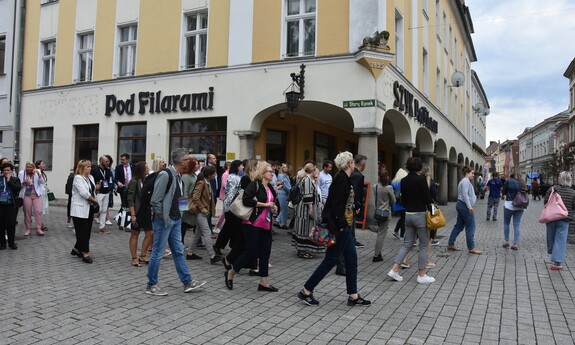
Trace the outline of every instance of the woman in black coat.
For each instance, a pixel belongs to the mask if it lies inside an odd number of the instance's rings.
[[[21,188],[21,183],[18,177],[13,176],[13,165],[8,162],[1,165],[2,175],[0,178],[0,250],[6,249],[6,234],[8,237],[8,247],[16,251],[17,247],[15,243],[15,233],[16,221],[20,204],[19,195]]]

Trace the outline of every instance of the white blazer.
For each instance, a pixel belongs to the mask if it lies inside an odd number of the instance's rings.
[[[72,194],[70,212],[70,216],[75,217],[87,219],[90,214],[90,203],[88,200],[91,194],[90,191],[91,186],[82,175],[75,175],[73,181]],[[93,176],[89,175],[88,178],[91,183],[95,185]]]
[[[41,196],[45,194],[45,184],[46,182],[40,173],[36,172],[34,175],[33,180],[33,185],[37,195]],[[22,186],[19,196],[22,198],[24,197],[25,193],[26,186],[24,185],[24,181],[26,177],[26,173],[25,170],[21,170],[18,174],[18,176],[21,182]]]

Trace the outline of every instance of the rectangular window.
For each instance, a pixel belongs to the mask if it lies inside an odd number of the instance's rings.
[[[42,62],[43,66],[42,73],[42,86],[52,86],[54,83],[55,61],[56,49],[56,41],[47,41],[42,43],[42,47],[43,51],[42,56]]]
[[[443,12],[443,25],[442,23],[443,29],[443,44],[445,45],[444,49],[446,48],[447,42],[447,18],[445,12]]]
[[[94,35],[93,33],[78,35],[78,81],[83,82],[92,80],[93,51],[94,39]]]
[[[428,53],[426,49],[423,49],[422,63],[423,73],[423,91],[426,96],[429,96],[429,74],[428,57]]]
[[[185,55],[184,68],[188,69],[195,68],[202,68],[206,66],[207,44],[208,20],[208,11],[202,11],[186,15],[186,28],[184,36],[185,36]]]
[[[137,25],[128,26],[119,28],[119,42],[118,46],[119,54],[119,70],[118,76],[122,77],[135,75],[136,54],[137,42]]]
[[[314,132],[314,158],[316,162],[323,162],[326,160],[333,159],[335,156],[335,137],[322,133],[318,132]],[[355,152],[354,150],[350,152]]]
[[[266,132],[266,161],[274,161],[287,162],[287,133],[283,131],[274,130],[268,129]]]
[[[5,70],[4,72],[5,67],[5,63],[6,57],[5,58],[6,50],[6,36],[0,36],[0,75],[5,74]]]
[[[139,161],[145,161],[146,157],[146,144],[147,126],[145,122],[141,123],[133,123],[119,124],[118,147],[117,157],[120,157],[120,154],[125,153],[130,154],[132,162],[136,163]]]
[[[204,118],[170,121],[170,151],[179,148],[185,148],[194,154],[204,154],[213,153],[220,161],[225,160],[227,127],[227,121],[225,117],[218,118]]]
[[[48,128],[42,128],[34,129],[33,160],[35,162],[39,160],[43,160],[47,166],[47,170],[52,170],[53,154],[53,128],[52,127]]]
[[[437,69],[436,74],[436,84],[437,102],[437,106],[440,110],[441,108],[441,90],[442,92],[441,85],[441,73],[439,69]]]
[[[97,164],[98,160],[99,126],[98,123],[93,125],[88,125],[76,126],[75,152],[74,157],[76,162],[82,159],[86,159],[92,162]]]
[[[436,0],[436,6],[435,10],[436,18],[436,35],[438,40],[441,41],[440,32],[441,27],[440,8],[440,0]]]
[[[442,110],[447,114],[446,107],[447,109],[448,101],[448,86],[447,81],[448,80],[444,79],[443,86],[444,91],[443,94],[443,106]]]
[[[395,55],[396,63],[396,67],[402,70],[404,69],[404,54],[403,49],[404,51],[403,26],[403,18],[400,13],[396,9],[395,14],[395,41],[396,57]]]
[[[316,0],[286,0],[286,24],[285,28],[286,36],[285,56],[289,58],[292,57],[311,56],[315,56],[316,32]]]

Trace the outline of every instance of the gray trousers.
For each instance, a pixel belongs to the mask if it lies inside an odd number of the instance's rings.
[[[488,199],[488,203],[487,210],[486,218],[488,221],[491,217],[491,210],[493,207],[493,219],[497,219],[498,207],[500,198],[493,198],[489,197]]]
[[[403,245],[397,255],[394,262],[400,264],[404,259],[413,246],[416,234],[419,240],[418,269],[425,269],[427,261],[428,245],[428,235],[425,212],[406,212],[405,223],[405,233]]]
[[[378,228],[374,251],[374,256],[376,256],[380,255],[383,247],[385,237],[388,231],[389,227],[389,221],[391,217],[389,217],[384,221],[377,221],[377,224]]]
[[[208,253],[210,257],[215,253],[212,245],[211,232],[209,224],[209,219],[211,219],[211,214],[206,214],[199,213],[196,217],[196,227],[194,237],[192,241],[191,250],[192,254],[197,252],[197,244],[200,237],[202,238],[202,242],[205,246]]]

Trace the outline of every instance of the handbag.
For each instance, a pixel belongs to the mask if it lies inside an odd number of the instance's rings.
[[[432,205],[432,212],[428,211],[426,213],[426,222],[428,230],[434,229],[438,229],[444,227],[446,224],[446,220],[441,210],[434,205],[433,203]]]
[[[379,221],[387,221],[387,220],[389,217],[390,213],[388,209],[384,209],[376,208],[375,211],[374,215],[374,219],[378,220]],[[378,194],[377,191],[378,187],[376,184],[376,195],[375,206],[377,207]]]
[[[313,243],[318,246],[331,247],[336,244],[336,238],[334,234],[328,229],[322,225],[317,225],[312,227],[308,235],[309,240]]]
[[[526,191],[522,190],[521,190],[519,191],[518,191],[514,199],[513,200],[512,205],[516,207],[526,209],[529,204],[529,197]]]
[[[568,218],[568,211],[565,206],[560,195],[559,195],[552,186],[552,190],[547,203],[544,207],[538,219],[539,223],[547,223],[558,220]]]
[[[56,200],[56,198],[53,192],[48,192],[47,195],[48,201],[52,201]]]
[[[100,212],[100,208],[99,204],[91,204],[90,206],[90,210],[92,214],[95,214]]]

